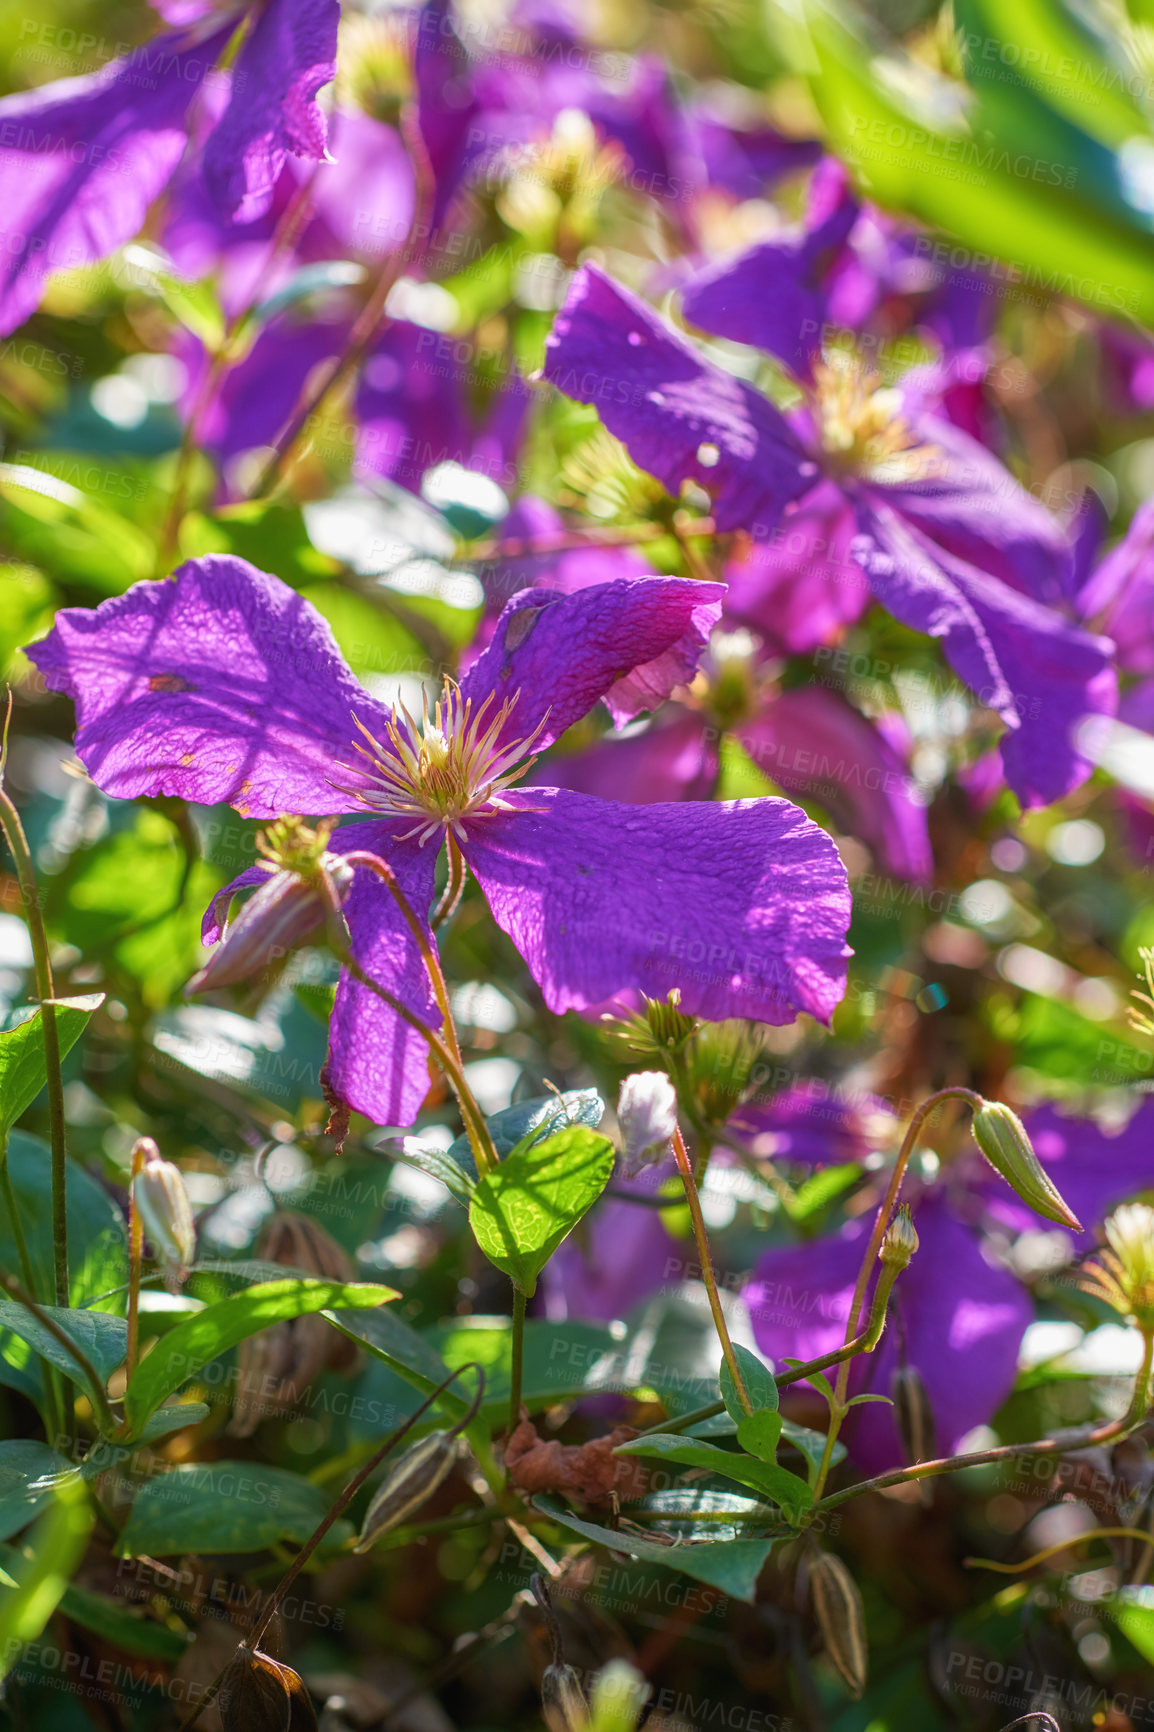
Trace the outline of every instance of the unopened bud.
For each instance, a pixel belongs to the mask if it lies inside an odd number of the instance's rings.
[[[407,1451],[386,1476],[369,1505],[355,1549],[358,1554],[367,1551],[381,1536],[401,1524],[423,1506],[448,1476],[457,1461],[459,1448],[457,1431],[443,1431],[430,1434]]]
[[[328,908],[319,879],[322,871],[332,885],[336,899],[342,901],[351,886],[354,870],[339,856],[325,853],[311,876],[278,867],[267,861],[263,863],[271,874],[267,881],[259,886],[226,928],[206,963],[190,980],[185,992],[195,993],[235,984],[258,976],[272,964],[279,964],[287,953],[301,944],[322,925]]]
[[[298,1673],[293,1668],[241,1643],[223,1677],[217,1699],[218,1712],[224,1732],[316,1732],[317,1720],[309,1695]]]
[[[590,1721],[589,1707],[577,1674],[568,1664],[551,1664],[544,1672],[541,1683],[542,1713],[549,1732],[584,1732]]]
[[[879,1260],[895,1266],[899,1270],[907,1269],[919,1247],[919,1239],[907,1206],[903,1205],[888,1226],[879,1251]]]
[[[972,1126],[974,1138],[985,1157],[1022,1200],[1041,1216],[1080,1233],[1083,1228],[1041,1165],[1022,1122],[1010,1108],[1002,1103],[984,1101],[973,1115]]]
[[[645,1166],[662,1160],[672,1155],[672,1140],[677,1124],[677,1097],[671,1081],[665,1072],[639,1072],[626,1078],[621,1087],[617,1111],[624,1141],[623,1168],[626,1175],[632,1176]]]
[[[195,1257],[195,1230],[190,1203],[181,1172],[175,1165],[163,1159],[155,1142],[150,1138],[140,1138],[134,1148],[134,1167],[142,1157],[142,1165],[134,1174],[131,1186],[132,1200],[155,1258],[162,1265],[166,1285],[172,1293],[178,1292]]]
[[[834,1554],[819,1552],[810,1564],[809,1579],[814,1609],[826,1652],[854,1698],[859,1699],[865,1691],[868,1675],[868,1658],[863,1605],[857,1586],[844,1562]]]

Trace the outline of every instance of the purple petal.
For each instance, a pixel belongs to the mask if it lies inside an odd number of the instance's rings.
[[[467,455],[470,438],[463,379],[460,368],[437,366],[437,348],[444,340],[435,333],[403,320],[394,320],[377,343],[363,368],[354,408],[360,425],[357,441],[357,466],[360,473],[387,477],[418,493],[425,471],[445,461],[462,461]]]
[[[942,1453],[953,1451],[967,1432],[990,1419],[1014,1386],[1020,1340],[1033,1314],[1029,1298],[1013,1277],[985,1262],[977,1236],[953,1217],[937,1197],[925,1199],[914,1215],[921,1246],[908,1271],[900,1275],[880,1348],[857,1362],[850,1378],[850,1391],[890,1395],[892,1378],[900,1362],[899,1342],[925,1385]],[[868,1236],[868,1226],[858,1222],[841,1235],[764,1253],[744,1294],[758,1348],[773,1360],[814,1358],[842,1344],[855,1281]],[[903,1464],[892,1407],[870,1404],[852,1411],[844,1435],[856,1466],[869,1474]]]
[[[468,59],[453,27],[449,0],[428,0],[418,15],[414,60],[414,74],[418,103],[418,124],[433,176],[435,194],[430,221],[434,231],[439,227],[478,152],[478,132],[485,148],[493,148],[488,131],[477,125],[482,113],[470,80]]]
[[[1150,1188],[1154,1178],[1154,1158],[1151,1153],[1154,1136],[1154,1101],[1144,1100],[1123,1130],[1108,1132],[1093,1120],[1068,1117],[1050,1105],[1026,1114],[1024,1122],[1039,1159],[1086,1230],[1082,1235],[1069,1235],[1078,1254],[1084,1254],[1095,1245],[1095,1228],[1116,1205]],[[1038,1217],[1009,1191],[1002,1181],[984,1171],[980,1187],[992,1214],[1018,1232],[1038,1230]]]
[[[879,1098],[865,1094],[850,1096],[831,1092],[830,1085],[816,1079],[790,1087],[766,1101],[751,1100],[738,1108],[730,1120],[731,1129],[751,1146],[754,1153],[797,1162],[823,1165],[862,1161],[875,1145],[879,1123],[890,1116],[890,1110]],[[789,1073],[782,1066],[782,1080]]]
[[[226,111],[207,142],[204,155],[204,179],[223,216],[245,223],[261,215],[271,202],[276,182],[289,153],[319,162],[326,155],[326,118],[315,100],[319,90],[335,78],[339,0],[268,0],[243,44],[232,72],[231,97]]]
[[[51,688],[71,695],[77,706],[76,751],[99,787],[118,798],[171,794],[204,804],[229,802],[245,815],[268,819],[282,813],[331,814],[349,810],[348,799],[335,791],[329,778],[353,758],[354,713],[381,738],[385,714],[348,671],[328,627],[314,608],[278,579],[230,556],[211,555],[185,563],[170,581],[144,582],[93,609],[63,609],[51,634],[27,651]]]
[[[254,448],[271,444],[287,421],[313,367],[340,352],[347,338],[348,325],[334,322],[301,324],[286,317],[267,324],[246,358],[227,373],[200,427],[200,442],[222,462]],[[185,402],[187,414],[199,398],[202,379],[210,363],[201,350],[199,372],[192,370]]]
[[[642,733],[626,739],[605,738],[586,751],[552,757],[534,773],[543,784],[638,805],[708,798],[718,776],[716,730],[709,730],[698,713],[687,710],[671,721],[655,723]]]
[[[184,35],[163,35],[90,76],[61,81],[0,100],[0,190],[6,233],[0,276],[0,336],[10,333],[37,308],[50,272],[92,264],[137,235],[150,204],[172,176],[186,147],[186,114],[199,86],[223,49],[230,30],[191,46]]]
[[[586,1008],[632,988],[659,999],[679,986],[685,1011],[712,1019],[740,1016],[780,1024],[804,1010],[827,1022],[844,992],[851,902],[844,868],[829,837],[787,801],[777,799],[632,807],[559,790],[533,788],[511,797],[515,809],[473,823],[463,849],[498,922],[518,946],[552,1011]]]
[[[962,429],[939,417],[927,416],[916,420],[916,435],[936,452],[925,479],[893,484],[871,484],[871,490],[945,549],[1028,595],[1051,606],[1066,603],[1072,594],[1073,546],[1055,517],[1017,482],[992,453]]]
[[[316,171],[312,194],[315,213],[334,239],[338,256],[342,250],[360,255],[384,255],[400,248],[410,233],[415,205],[415,184],[412,164],[398,130],[356,109],[340,109],[333,117],[330,128],[329,152],[332,160],[324,161]]]
[[[848,238],[861,208],[849,193],[844,168],[828,158],[815,174],[806,226],[796,234],[759,243],[735,259],[721,262],[693,279],[683,291],[683,310],[688,321],[711,333],[763,349],[782,359],[799,377],[808,374],[812,356],[820,351],[822,330],[828,318],[825,284],[832,262]]]
[[[208,946],[217,944],[222,938],[232,902],[237,893],[245,889],[262,886],[268,883],[270,874],[263,861],[248,868],[215,894],[205,911],[202,921],[201,934],[202,943]]]
[[[1085,619],[1102,614],[1102,625],[1116,643],[1119,666],[1129,672],[1147,674],[1154,672],[1154,500],[1141,504],[1122,540],[1106,555],[1078,597],[1079,611]]]
[[[591,265],[577,271],[569,295],[546,343],[545,377],[567,396],[596,407],[605,426],[625,444],[633,460],[677,496],[683,482],[691,479],[710,496],[719,530],[760,525],[760,533],[769,533],[788,501],[801,493],[816,473],[779,411],[760,393],[705,360],[649,307]]]
[[[855,622],[871,602],[867,579],[849,554],[857,529],[855,514],[843,491],[833,481],[823,480],[799,501],[766,538],[753,541],[724,569],[727,582],[726,614],[762,634],[770,651],[787,654],[802,654],[837,639],[845,626]]]
[[[429,1048],[421,1036],[377,996],[344,972],[339,983],[331,1021],[327,1073],[328,1083],[349,1106],[380,1124],[407,1125],[412,1124],[430,1087]],[[361,866],[343,906],[354,956],[362,968],[432,1028],[440,1025],[427,973],[411,932],[389,890],[370,872]],[[373,821],[341,827],[331,838],[332,852],[343,854],[362,849],[384,858],[396,873],[405,896],[424,923],[433,895],[438,847],[397,840],[405,824]]]
[[[911,627],[942,639],[948,660],[981,701],[997,713],[1010,730],[1000,743],[1008,780],[1026,806],[1044,805],[1064,796],[1084,780],[1092,767],[1072,743],[1076,724],[1086,713],[1112,713],[1117,699],[1110,643],[1070,626],[1056,613],[935,547],[899,519],[874,490],[875,503],[860,510],[861,535],[854,545],[854,556],[868,573],[875,593],[893,615]]]
[[[536,745],[542,750],[604,697],[618,726],[643,709],[656,707],[676,685],[691,679],[710,632],[720,616],[724,586],[682,579],[653,577],[607,583],[566,596],[551,590],[524,590],[509,602],[497,623],[492,640],[461,681],[461,693],[478,705],[492,692],[498,704],[517,697],[505,732],[509,738],[528,738],[539,724],[545,723]]]
[[[836,694],[813,687],[784,693],[735,731],[744,748],[760,769],[789,795],[817,800],[843,831],[866,842],[887,870],[898,877],[924,882],[932,878],[933,866],[925,803],[904,759],[875,727]]]

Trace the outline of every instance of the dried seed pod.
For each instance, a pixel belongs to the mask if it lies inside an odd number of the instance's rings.
[[[322,1370],[346,1370],[356,1359],[356,1346],[318,1315],[311,1314],[273,1325],[242,1342],[238,1350],[238,1375],[234,1411],[228,1427],[230,1436],[251,1436],[262,1418],[293,1408]],[[311,1276],[342,1281],[355,1281],[356,1271],[342,1247],[316,1221],[292,1211],[277,1211],[265,1226],[256,1247],[256,1256]]]
[[[814,1609],[826,1652],[855,1700],[863,1695],[868,1676],[868,1655],[863,1608],[860,1594],[850,1572],[842,1560],[834,1554],[819,1552],[810,1564],[809,1579]]]
[[[355,1549],[357,1553],[367,1552],[379,1537],[401,1524],[427,1501],[448,1476],[455,1464],[459,1450],[457,1431],[442,1431],[429,1434],[406,1452],[386,1476],[369,1505]]]
[[[896,1370],[891,1381],[891,1395],[894,1402],[896,1421],[907,1465],[932,1460],[936,1454],[936,1426],[924,1382],[914,1366],[904,1365]]]
[[[542,1714],[549,1732],[584,1732],[590,1721],[589,1707],[577,1673],[569,1664],[555,1663],[546,1668],[541,1680]]]
[[[1041,1165],[1024,1126],[1016,1114],[1004,1103],[983,1101],[971,1120],[973,1136],[984,1156],[1024,1202],[1040,1215],[1080,1233],[1083,1228]]]

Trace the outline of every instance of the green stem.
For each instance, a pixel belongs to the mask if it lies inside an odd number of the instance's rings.
[[[915,1110],[906,1132],[888,1185],[863,1256],[849,1310],[846,1328],[847,1345],[858,1330],[868,1284],[886,1231],[896,1206],[902,1183],[922,1125],[938,1104],[950,1099],[963,1099],[975,1110],[982,1098],[974,1091],[963,1087],[950,1087],[935,1092]],[[849,1355],[839,1369],[835,1387],[835,1400],[831,1407],[825,1450],[814,1488],[815,1499],[819,1499],[831,1466],[834,1447],[845,1415],[849,1372]]]
[[[143,1225],[137,1203],[135,1183],[144,1166],[144,1145],[141,1139],[134,1150],[129,1196],[129,1276],[127,1318],[126,1383],[131,1383],[137,1364],[139,1349],[139,1301],[143,1255]]]
[[[507,1435],[511,1436],[520,1421],[522,1393],[524,1331],[526,1314],[526,1296],[519,1284],[513,1283],[513,1303],[511,1353],[509,1417]]]
[[[1085,1428],[1061,1438],[1044,1439],[1026,1444],[1001,1445],[982,1451],[920,1463],[861,1482],[829,1496],[814,1504],[811,1515],[830,1510],[868,1491],[938,1476],[973,1466],[986,1465],[1025,1456],[1059,1455],[1120,1440],[1143,1424],[1148,1410],[1148,1388],[1154,1356],[1154,1337],[1154,1332],[1144,1338],[1144,1355],[1127,1411],[1119,1420]]]
[[[673,1142],[675,1157],[685,1193],[697,1246],[703,1281],[706,1287],[715,1327],[724,1358],[740,1402],[747,1415],[754,1411],[732,1344],[718,1291],[705,1224],[693,1171],[681,1130],[678,1124],[674,1131]]]
[[[33,954],[37,991],[40,1002],[49,1103],[55,1303],[65,1309],[69,1303],[69,1268],[67,1243],[65,1118],[58,1033],[55,1014],[53,974],[33,863],[18,811],[0,781],[0,824],[16,867]]]

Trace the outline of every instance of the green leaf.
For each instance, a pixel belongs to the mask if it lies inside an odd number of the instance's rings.
[[[564,1528],[592,1542],[666,1568],[679,1571],[718,1589],[729,1597],[752,1603],[755,1597],[758,1576],[775,1543],[770,1539],[722,1541],[664,1545],[582,1520],[566,1510],[551,1497],[537,1497],[535,1506]]]
[[[878,1402],[893,1406],[894,1404],[892,1398],[882,1394],[870,1393],[856,1395],[846,1402],[847,1410],[855,1406],[874,1402]]]
[[[112,1373],[126,1358],[127,1324],[123,1319],[100,1312],[47,1306],[41,1308],[83,1352],[101,1382],[101,1391],[94,1391],[90,1379],[78,1361],[36,1315],[16,1301],[0,1300],[0,1327],[24,1342],[44,1359],[64,1372],[91,1395],[98,1398]]]
[[[1139,1603],[1122,1595],[1115,1595],[1107,1604],[1115,1621],[1125,1637],[1144,1659],[1154,1664],[1154,1607]]]
[[[863,1170],[857,1163],[847,1163],[820,1170],[809,1177],[797,1190],[788,1211],[791,1220],[800,1225],[814,1217],[829,1203],[856,1182]]]
[[[817,1388],[832,1407],[836,1399],[835,1391],[824,1372],[818,1371],[811,1371],[805,1380]],[[792,1368],[796,1368],[805,1362],[787,1357],[783,1362]]]
[[[480,1178],[469,1207],[470,1225],[481,1249],[528,1297],[534,1293],[538,1276],[545,1263],[602,1192],[612,1172],[615,1151],[608,1139],[580,1126],[555,1133],[530,1147],[519,1145],[494,1172]]]
[[[52,1615],[84,1553],[94,1516],[88,1496],[78,1479],[62,1481],[55,1490],[51,1506],[42,1514],[19,1555],[5,1546],[3,1563],[15,1586],[0,1588],[0,1678],[7,1674],[24,1644],[37,1639]]]
[[[47,1077],[41,1007],[37,1006],[31,1015],[15,1027],[0,1032],[0,1148],[14,1124],[46,1085]],[[93,1014],[104,1001],[104,994],[99,993],[81,997],[53,1000],[60,1055],[62,1060],[75,1044]]]
[[[203,1402],[189,1401],[163,1406],[153,1413],[144,1426],[137,1441],[142,1446],[150,1444],[201,1422],[211,1414],[211,1408]]]
[[[703,1469],[745,1486],[772,1500],[794,1516],[810,1507],[814,1497],[806,1482],[782,1467],[722,1448],[706,1441],[687,1438],[679,1434],[656,1433],[619,1445],[615,1453],[671,1462],[690,1468]]]
[[[430,1146],[420,1146],[416,1138],[408,1138],[406,1148],[396,1144],[388,1150],[393,1159],[417,1169],[438,1180],[464,1207],[469,1205],[476,1187],[476,1179],[458,1163],[449,1151]]]
[[[102,595],[119,594],[135,580],[150,576],[155,555],[151,538],[100,500],[84,492],[67,478],[73,472],[80,478],[92,470],[91,460],[72,460],[56,451],[41,458],[42,465],[0,463],[0,535],[9,550],[43,568],[50,575],[97,590]],[[104,469],[103,475],[133,490],[132,477]]]
[[[782,1432],[782,1421],[779,1412],[764,1409],[743,1417],[737,1423],[737,1439],[743,1449],[763,1462],[775,1464],[777,1450]]]
[[[735,1343],[734,1351],[754,1412],[766,1409],[776,1412],[779,1402],[777,1386],[772,1372],[757,1355],[743,1346]],[[731,1375],[728,1364],[723,1357],[719,1373],[720,1393],[730,1417],[739,1424],[746,1416]]]
[[[193,511],[184,516],[180,531],[180,551],[186,557],[199,557],[213,552],[232,553],[278,575],[295,588],[334,576],[339,570],[338,563],[312,545],[301,509],[295,504],[250,500],[222,508],[212,515]],[[348,654],[346,643],[340,646]]]
[[[825,1453],[826,1435],[786,1419],[782,1423],[782,1437],[796,1448],[805,1458],[809,1467],[809,1478],[811,1486],[815,1480]],[[830,1458],[831,1467],[839,1464],[847,1456],[846,1446],[840,1442],[835,1442]]]
[[[70,1270],[70,1297],[74,1308],[97,1306],[102,1310],[123,1310],[123,1298],[113,1293],[127,1281],[127,1251],[124,1219],[113,1202],[81,1166],[70,1162],[66,1198]],[[11,1134],[8,1155],[9,1176],[29,1255],[37,1292],[50,1292],[54,1279],[50,1150],[44,1142],[17,1131]],[[16,1388],[37,1403],[44,1397],[41,1370],[32,1347],[20,1337],[0,1329],[0,1383]],[[4,1195],[0,1191],[0,1267],[11,1271],[20,1269],[18,1250]]]
[[[246,1338],[275,1323],[332,1308],[362,1309],[377,1306],[399,1297],[394,1289],[377,1285],[296,1279],[258,1284],[186,1318],[163,1337],[138,1367],[126,1392],[125,1410],[134,1439],[160,1404],[205,1365]]]
[[[68,1618],[126,1652],[173,1663],[180,1659],[192,1639],[191,1635],[155,1622],[115,1601],[71,1583],[60,1598],[59,1609]]]
[[[320,1489],[298,1475],[251,1461],[215,1460],[207,1463],[183,1464],[146,1482],[139,1490],[115,1550],[118,1556],[251,1552],[260,1551],[286,1540],[303,1544],[326,1513],[329,1501]]]
[[[53,1501],[54,1482],[62,1477],[78,1477],[76,1466],[46,1444],[36,1440],[20,1439],[0,1442],[0,1540],[6,1539],[23,1528]]]
[[[522,1101],[487,1118],[486,1122],[498,1156],[503,1157],[510,1153],[533,1131],[537,1140],[568,1125],[583,1125],[595,1130],[604,1115],[606,1105],[596,1089],[584,1089]],[[472,1151],[467,1136],[463,1135],[451,1143],[448,1154],[470,1173],[474,1170]]]

